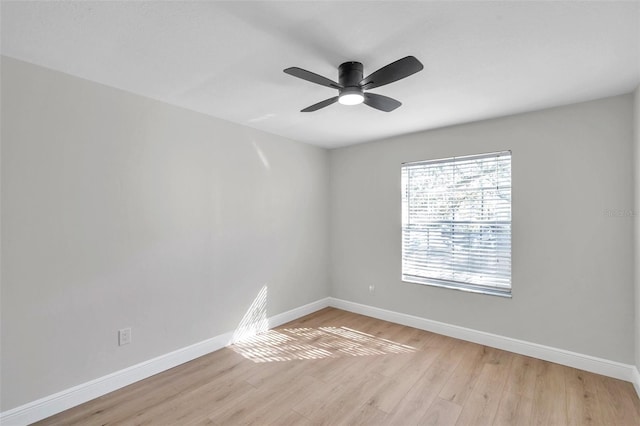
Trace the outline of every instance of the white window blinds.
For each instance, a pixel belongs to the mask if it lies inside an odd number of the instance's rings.
[[[436,285],[492,294],[509,295],[511,290],[511,152],[495,153],[402,164],[402,272],[404,281]]]

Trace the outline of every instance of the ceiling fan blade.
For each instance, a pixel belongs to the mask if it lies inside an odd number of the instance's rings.
[[[310,106],[300,111],[303,112],[312,112],[320,109],[330,105],[338,101],[339,96],[337,96],[325,100]]]
[[[383,67],[361,80],[359,84],[364,90],[367,90],[382,86],[402,79],[422,70],[424,67],[419,60],[412,56],[407,56]]]
[[[402,105],[402,103],[392,98],[377,94],[369,93],[364,93],[364,103],[369,106],[376,109],[386,112],[390,112]]]
[[[284,72],[290,75],[300,78],[304,80],[324,86],[333,88],[338,89],[344,87],[338,83],[331,80],[322,76],[306,70],[296,67],[291,67],[284,70]]]

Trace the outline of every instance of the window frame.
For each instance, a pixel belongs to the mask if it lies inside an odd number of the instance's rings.
[[[513,255],[513,216],[512,181],[513,183],[512,156],[511,149],[493,152],[435,159],[406,162],[401,163],[401,260],[401,281],[411,283],[451,289],[462,291],[503,297],[512,298],[513,280],[513,267],[512,263]],[[403,177],[406,169],[417,166],[447,163],[452,164],[459,163],[463,161],[476,160],[502,156],[509,156],[509,219],[508,223],[509,229],[509,288],[496,285],[487,285],[416,275],[405,272],[405,235],[406,231],[405,218],[408,214],[405,210],[405,197],[408,193]]]

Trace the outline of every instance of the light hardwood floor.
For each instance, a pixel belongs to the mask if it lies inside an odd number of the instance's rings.
[[[640,425],[640,401],[630,383],[471,343],[331,308],[327,308],[246,341],[197,359],[39,422],[43,425],[190,425],[195,424],[232,425],[238,424],[273,425],[358,424],[427,425]]]

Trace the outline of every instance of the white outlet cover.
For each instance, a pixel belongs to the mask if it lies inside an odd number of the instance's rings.
[[[123,328],[125,329],[120,329],[118,332],[118,336],[119,346],[125,345],[131,343],[131,328]]]

